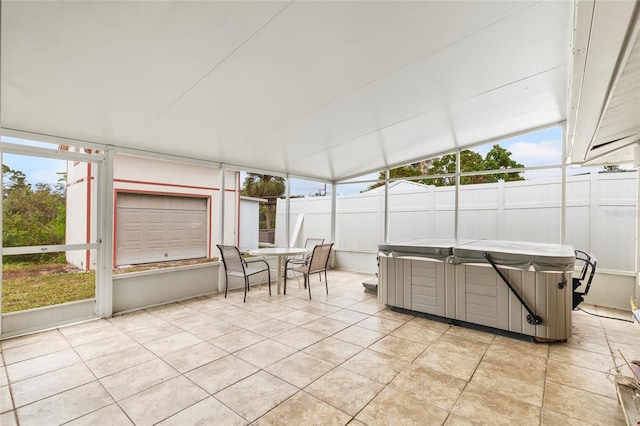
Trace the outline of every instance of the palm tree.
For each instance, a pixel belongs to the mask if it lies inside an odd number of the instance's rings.
[[[261,174],[248,173],[244,181],[243,190],[243,194],[248,196],[267,199],[267,203],[263,204],[266,223],[266,229],[272,229],[275,225],[273,217],[276,205],[276,200],[284,194],[286,187],[284,178]]]

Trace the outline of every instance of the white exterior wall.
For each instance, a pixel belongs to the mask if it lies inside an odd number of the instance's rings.
[[[242,213],[240,220],[240,241],[238,246],[241,251],[246,251],[258,248],[259,246],[259,220],[260,200],[246,197],[241,197],[240,202],[240,209]]]
[[[97,165],[88,163],[68,162],[67,170],[66,238],[66,244],[92,243],[96,241],[96,234],[95,211],[97,203],[97,186],[96,173]],[[68,262],[85,271],[96,267],[96,250],[91,250],[88,256],[86,251],[70,251],[66,253]],[[87,204],[87,198],[91,196],[91,202]]]
[[[117,193],[122,192],[131,192],[160,195],[191,196],[206,198],[208,202],[208,257],[215,257],[219,255],[215,245],[220,239],[220,215],[221,191],[220,172],[218,168],[121,154],[117,154],[114,161],[114,211],[117,211]],[[67,203],[67,243],[86,242],[87,204],[87,164],[81,164],[77,168],[69,161]],[[240,209],[239,200],[239,173],[234,171],[225,171],[225,243],[238,244],[238,232]],[[68,262],[84,268],[85,253],[68,253]],[[91,237],[95,241],[95,214],[92,214]],[[91,192],[95,204],[95,188]],[[95,267],[95,259],[91,259],[91,267]],[[90,181],[95,187],[95,180]],[[95,166],[91,167],[95,174]]]

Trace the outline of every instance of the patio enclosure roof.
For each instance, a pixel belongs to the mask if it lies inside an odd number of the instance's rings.
[[[637,2],[572,1],[276,2],[159,1],[155,2],[30,2],[4,1],[1,5],[1,124],[4,135],[33,137],[76,145],[86,142],[221,163],[233,167],[335,182],[541,127],[567,122],[567,154],[574,164],[630,158],[620,150],[637,142],[640,131],[640,56]]]

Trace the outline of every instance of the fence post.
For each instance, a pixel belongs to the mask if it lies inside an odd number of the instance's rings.
[[[596,171],[591,171],[589,178],[589,189],[590,193],[589,208],[590,217],[589,215],[589,251],[592,251],[594,246],[595,240],[594,233],[595,235],[595,227],[597,226],[599,210],[599,173]]]
[[[497,239],[502,239],[505,232],[503,228],[505,223],[505,216],[504,212],[505,206],[504,194],[505,190],[505,182],[503,179],[499,179],[497,189],[497,217],[498,223],[496,228],[497,230]]]

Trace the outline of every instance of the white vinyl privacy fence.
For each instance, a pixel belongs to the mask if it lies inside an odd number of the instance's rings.
[[[567,178],[566,215],[566,243],[578,249],[595,254],[598,259],[600,270],[631,275],[635,272],[636,204],[636,173],[592,173]],[[545,243],[561,243],[561,183],[559,177],[516,182],[460,186],[459,194],[459,223],[458,238],[515,240]],[[416,238],[453,238],[455,234],[455,188],[428,186],[402,181],[389,185],[389,241]],[[384,187],[361,194],[337,197],[336,239],[335,244],[337,266],[347,269],[370,272],[375,269],[375,256],[378,244],[384,242]],[[331,197],[291,198],[290,219],[293,245],[303,245],[306,237],[318,237],[331,238],[330,226]],[[279,200],[277,208],[276,245],[285,245],[285,200]],[[364,261],[361,255],[368,255]]]

